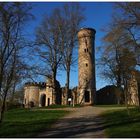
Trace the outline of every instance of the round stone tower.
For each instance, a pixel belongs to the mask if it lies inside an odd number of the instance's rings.
[[[95,36],[96,31],[94,29],[90,28],[82,28],[78,33],[79,48],[78,53],[79,54],[78,61],[78,77],[79,83],[78,87],[79,91],[79,103],[82,104],[94,104],[95,102],[96,83],[95,76],[95,50],[94,46]]]
[[[25,108],[34,107],[35,106],[39,106],[39,87],[38,83],[33,82],[29,82],[25,84],[24,89],[24,104]]]

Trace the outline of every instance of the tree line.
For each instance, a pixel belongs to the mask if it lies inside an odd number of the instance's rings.
[[[110,23],[104,31],[105,33],[104,37],[102,39],[103,44],[101,47],[102,56],[99,60],[99,64],[104,66],[101,72],[101,75],[106,79],[117,86],[119,89],[123,88],[125,99],[125,103],[128,107],[128,100],[129,95],[128,90],[128,85],[129,81],[135,73],[135,76],[139,83],[140,72],[139,74],[140,58],[140,30],[139,32],[140,24],[140,3],[136,2],[130,2],[120,3],[120,2],[114,4],[114,9],[115,9]],[[118,104],[120,99],[118,97]]]

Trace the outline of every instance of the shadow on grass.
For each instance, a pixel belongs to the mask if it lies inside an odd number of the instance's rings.
[[[66,118],[62,120],[61,120],[55,124],[55,127],[53,127],[50,129],[46,129],[46,131],[41,133],[41,134],[36,137],[40,138],[80,138],[84,136],[89,138],[98,137],[104,137],[103,132],[104,128],[105,130],[103,119],[99,117],[90,117],[84,118],[86,117],[81,117],[79,118]]]
[[[107,137],[122,138],[129,138],[136,137],[134,138],[140,137],[140,117],[135,112],[133,108],[131,111],[132,115],[130,116],[128,116],[126,110],[124,110],[107,113],[109,115],[103,115],[100,117],[91,117],[83,118],[85,117],[75,118],[67,118],[62,120],[55,124],[55,127],[48,129],[44,132],[37,136],[39,138],[103,138]],[[131,128],[132,125],[136,126]],[[104,132],[107,132],[105,136],[104,133]],[[139,124],[139,126],[137,126],[135,125]]]
[[[115,138],[136,138],[140,137],[140,114],[139,109],[135,108],[131,108],[130,111],[130,115],[128,115],[126,110],[111,111],[107,112],[101,116],[105,118],[105,124],[104,124],[106,131],[106,135],[107,133],[108,137]]]

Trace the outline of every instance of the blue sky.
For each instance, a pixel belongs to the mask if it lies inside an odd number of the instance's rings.
[[[83,23],[83,27],[88,27],[93,28],[96,30],[95,47],[97,48],[102,44],[101,42],[101,38],[102,38],[104,34],[101,30],[101,29],[105,28],[110,21],[111,19],[113,8],[113,3],[109,2],[80,2],[81,6],[83,6],[85,9],[84,13],[86,17],[86,19]],[[36,27],[40,24],[43,17],[47,12],[47,14],[51,13],[52,10],[57,7],[61,7],[64,3],[65,2],[32,2],[33,7],[32,12],[35,17],[35,19],[29,23],[26,29],[26,32],[28,36],[30,36],[31,40],[35,38],[34,34],[35,30]],[[72,68],[70,82],[70,87],[73,87],[78,85],[78,66],[74,66],[76,67]],[[99,74],[99,69],[96,68],[96,88],[99,89],[108,84],[107,83],[107,82],[102,79]],[[60,83],[62,87],[63,86],[65,85],[66,75],[65,77],[65,72],[60,72],[60,73],[57,77],[57,81],[58,79]],[[98,58],[97,52],[96,54],[96,58]]]

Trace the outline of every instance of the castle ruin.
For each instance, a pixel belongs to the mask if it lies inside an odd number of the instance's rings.
[[[71,98],[72,99],[71,104],[76,104],[91,105],[96,104],[96,90],[95,61],[95,35],[96,31],[94,29],[90,28],[83,28],[79,30],[78,35],[79,48],[78,51],[78,87],[73,88],[75,89],[70,90]],[[32,107],[36,106],[40,107],[47,106],[54,104],[58,104],[65,105],[69,102],[68,101],[66,93],[66,88],[64,87],[61,88],[59,83],[60,82],[56,81],[57,92],[54,96],[53,89],[52,80],[47,78],[47,82],[41,83],[33,83],[29,82],[25,84],[24,89],[24,106],[28,108],[28,107]],[[129,79],[128,88],[129,95],[128,104],[133,105],[139,105],[138,92],[138,86],[136,78],[134,73],[133,73],[130,80]],[[106,94],[105,98],[109,98]],[[102,95],[101,94],[101,99],[103,99]]]
[[[82,28],[78,33],[79,49],[78,56],[79,54],[78,65],[78,73],[79,71],[78,79],[79,83],[78,88],[73,88],[75,89],[71,90],[72,99],[72,103],[75,104],[93,104],[95,101],[95,93],[96,89],[95,82],[95,58],[94,43],[96,30],[89,28]],[[53,90],[51,80],[47,79],[49,80],[45,83],[31,83],[29,82],[25,84],[24,89],[24,103],[25,107],[29,107],[38,106],[42,107],[43,106],[48,106],[52,104],[54,104],[53,99]],[[60,88],[60,85],[58,81],[57,82],[57,92],[56,104],[67,104],[67,96],[65,90],[65,88]]]

